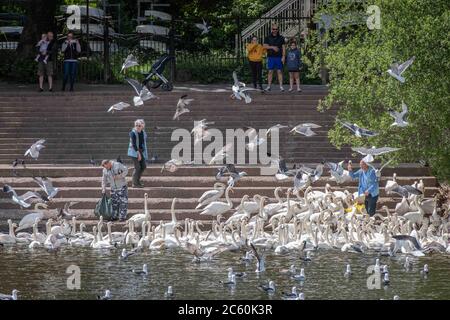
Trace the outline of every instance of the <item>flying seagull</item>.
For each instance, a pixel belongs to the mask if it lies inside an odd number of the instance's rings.
[[[300,167],[299,170],[304,173],[308,175],[311,181],[311,182],[315,182],[320,179],[320,178],[323,173],[323,169],[324,165],[323,163],[319,163],[316,167],[315,169],[310,168],[305,166]]]
[[[218,180],[228,174],[229,174],[229,178],[227,182],[228,186],[234,187],[237,181],[241,179],[242,177],[247,175],[247,173],[243,171],[239,172],[235,167],[233,164],[226,164],[226,165],[218,169],[218,171],[215,177],[217,181]]]
[[[216,255],[228,250],[229,249],[225,246],[222,247],[220,246],[215,249],[211,250],[204,250],[197,245],[189,242],[186,242],[186,244],[185,249],[194,256],[193,261],[194,262],[198,263],[202,262],[209,261]]]
[[[402,186],[398,185],[390,190],[388,193],[395,193],[403,197],[407,197],[406,198],[410,195],[409,194],[417,195],[421,195],[422,193],[423,192],[414,187],[410,185],[406,185]]]
[[[398,63],[393,63],[390,68],[390,69],[387,70],[387,73],[402,83],[404,83],[405,79],[402,75],[407,68],[414,62],[415,58],[415,56],[414,56],[410,58],[410,59],[403,63],[399,65]]]
[[[297,133],[310,137],[315,135],[317,134],[310,129],[320,128],[322,126],[312,123],[302,123],[304,124],[300,124],[294,127],[290,132],[294,134]]]
[[[24,156],[30,155],[33,159],[37,159],[39,157],[39,153],[41,149],[45,148],[44,144],[46,140],[45,139],[41,139],[36,142],[25,152]]]
[[[138,95],[133,98],[133,101],[135,106],[139,106],[144,104],[144,101],[146,101],[150,99],[157,99],[159,98],[149,91],[147,87],[138,81],[134,79],[128,78],[126,77],[125,79],[133,88],[137,94]]]
[[[185,161],[178,159],[172,159],[164,163],[164,164],[161,170],[161,172],[167,171],[172,173],[178,170],[178,167],[184,165],[192,164],[194,162],[190,161]]]
[[[121,71],[122,72],[126,69],[131,67],[139,65],[139,64],[136,58],[131,54],[129,54],[125,60],[122,66]]]
[[[254,151],[256,147],[266,142],[266,139],[262,138],[259,138],[257,133],[256,130],[257,129],[252,128],[251,127],[247,133],[249,138],[249,143],[246,144],[246,148],[250,151]]]
[[[114,111],[120,111],[124,109],[129,107],[131,105],[129,104],[124,102],[120,102],[113,105],[109,108],[107,112],[111,112],[114,113]]]
[[[353,132],[357,137],[361,137],[365,136],[366,137],[371,137],[376,136],[379,134],[375,132],[370,130],[359,127],[357,124],[352,124],[348,122],[342,121],[338,119],[335,119],[338,121],[346,128]]]
[[[203,23],[196,23],[195,26],[202,31],[201,35],[203,35],[209,33],[212,27],[208,25],[206,21],[203,19],[202,18]]]
[[[381,171],[391,162],[393,161],[391,160],[390,160],[384,164],[378,169],[377,169],[372,165],[370,163],[366,163],[375,170],[375,173],[378,179],[379,178],[381,177]]]
[[[380,155],[400,150],[400,148],[385,147],[377,148],[374,145],[372,148],[356,147],[352,147],[352,150],[361,154],[365,156],[362,160],[367,163],[367,162],[371,162],[374,160],[374,156]]]
[[[227,152],[231,149],[233,145],[232,143],[229,143],[226,145],[214,155],[211,159],[209,163],[210,165],[216,162],[221,162],[228,156]]]
[[[206,119],[202,119],[202,120],[194,122],[195,125],[191,132],[194,136],[194,145],[195,145],[199,142],[208,137],[210,134],[207,130],[207,126],[210,124],[214,124],[214,122],[206,122]]]
[[[173,118],[173,120],[179,120],[179,116],[185,113],[190,112],[190,110],[185,107],[190,104],[195,99],[187,99],[187,95],[182,95],[178,101],[176,109],[176,112]]]
[[[273,131],[278,130],[285,128],[288,128],[288,126],[283,125],[279,124],[275,124],[277,125],[272,126],[266,131],[266,135],[267,137],[270,136]]]
[[[41,188],[47,195],[47,197],[49,200],[55,197],[59,190],[58,188],[54,188],[51,181],[46,177],[33,177],[33,179]]]
[[[35,192],[29,191],[20,196],[18,196],[16,192],[12,187],[8,185],[4,185],[3,190],[3,192],[12,194],[12,200],[19,205],[24,208],[27,208],[31,206],[31,203],[28,203],[27,200],[32,199],[34,198],[40,200],[38,201],[43,201],[47,200],[40,195],[40,194]]]
[[[406,115],[408,112],[408,108],[406,104],[402,101],[402,112],[398,112],[391,109],[389,109],[389,115],[395,119],[394,123],[391,124],[391,126],[394,126],[405,127],[409,124],[404,119]]]
[[[248,91],[262,91],[259,89],[251,88],[247,88],[245,84],[245,83],[239,81],[237,77],[237,73],[233,70],[233,78],[234,82],[232,86],[232,93],[231,97],[235,97],[233,98],[240,100],[244,99],[244,100],[247,104],[251,103],[252,99],[250,95],[249,96]]]

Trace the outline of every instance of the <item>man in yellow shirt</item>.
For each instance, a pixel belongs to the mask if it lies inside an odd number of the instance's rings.
[[[252,74],[252,77],[254,88],[257,88],[259,85],[259,89],[263,90],[262,85],[262,65],[263,55],[266,50],[262,45],[258,43],[258,38],[255,36],[253,36],[251,42],[252,43],[247,44],[246,48],[250,66]]]

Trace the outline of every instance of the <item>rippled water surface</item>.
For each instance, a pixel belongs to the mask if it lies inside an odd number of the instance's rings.
[[[312,262],[301,261],[298,254],[283,256],[267,254],[266,271],[258,276],[255,272],[255,263],[245,264],[240,261],[241,253],[223,253],[211,262],[198,264],[192,262],[192,256],[181,250],[158,252],[144,252],[131,257],[126,262],[119,259],[120,249],[102,251],[89,248],[64,248],[57,252],[48,252],[44,250],[31,250],[26,247],[6,247],[0,247],[0,293],[9,293],[14,289],[20,290],[19,299],[94,299],[106,289],[111,290],[113,299],[163,299],[167,286],[172,284],[176,299],[281,299],[281,291],[290,291],[292,286],[297,286],[305,295],[305,299],[391,299],[395,295],[399,295],[401,299],[450,299],[450,257],[446,255],[435,255],[418,258],[413,258],[414,265],[411,271],[407,271],[402,267],[406,256],[388,257],[380,257],[380,262],[389,266],[391,284],[386,287],[381,284],[381,289],[368,290],[366,282],[368,276],[366,272],[368,266],[374,263],[378,255],[362,255],[330,250],[312,252]],[[81,268],[81,290],[68,290],[66,268],[73,264]],[[227,280],[227,267],[233,267],[235,271],[247,271],[247,278],[238,279],[235,288],[229,288],[219,284],[219,280]],[[306,279],[305,283],[299,283],[280,271],[287,268],[294,263],[298,270],[305,267]],[[272,297],[258,289],[258,285],[269,280],[274,280],[278,290]],[[139,276],[130,271],[134,268],[141,268],[144,263],[148,264],[149,276]],[[343,276],[347,262],[351,265],[353,274],[349,280]],[[429,265],[430,272],[425,279],[419,272],[425,263]]]

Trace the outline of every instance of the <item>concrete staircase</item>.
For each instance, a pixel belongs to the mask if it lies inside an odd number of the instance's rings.
[[[120,157],[131,167],[126,155],[129,130],[136,118],[144,118],[147,124],[150,154],[158,154],[160,163],[150,165],[143,178],[146,189],[129,189],[129,214],[143,212],[144,192],[149,193],[149,208],[153,221],[170,220],[170,207],[173,196],[179,199],[175,207],[178,218],[204,219],[195,208],[198,198],[203,192],[212,188],[217,167],[203,165],[182,167],[176,173],[161,172],[161,163],[169,159],[172,147],[179,142],[170,141],[172,131],[177,128],[192,129],[193,121],[203,119],[217,122],[210,128],[233,129],[249,126],[257,128],[268,128],[276,123],[294,125],[305,122],[313,122],[322,126],[312,138],[289,135],[287,130],[280,132],[280,154],[291,163],[315,164],[324,159],[336,161],[353,158],[349,149],[336,150],[327,140],[327,131],[332,125],[336,110],[331,110],[322,115],[316,109],[318,101],[326,95],[326,88],[318,86],[304,87],[304,93],[294,94],[273,92],[268,94],[253,94],[254,101],[247,105],[240,101],[230,100],[230,92],[215,88],[192,90],[176,90],[170,93],[155,92],[161,99],[148,101],[143,107],[134,107],[111,114],[106,112],[110,105],[120,101],[129,102],[133,92],[126,87],[109,91],[87,91],[71,93],[0,93],[0,185],[9,184],[21,194],[29,190],[39,190],[31,176],[48,176],[60,190],[56,198],[50,202],[46,215],[51,216],[68,201],[78,201],[72,208],[79,219],[94,222],[93,208],[100,197],[101,168],[88,165],[91,155],[97,160]],[[261,176],[259,166],[241,167],[249,174],[238,183],[232,198],[236,204],[245,193],[251,196],[257,193],[274,199],[273,191],[276,186],[291,187],[292,181],[280,183],[271,176]],[[410,184],[419,179],[423,179],[426,187],[426,196],[431,197],[437,189],[437,180],[429,174],[429,169],[413,165],[403,165],[398,168],[385,170],[380,186],[384,187],[386,179],[395,171],[400,184]],[[22,210],[4,193],[0,191],[0,228],[4,229],[7,219],[19,220],[26,213],[33,210]],[[12,174],[11,162],[17,158],[22,159],[26,149],[40,137],[48,140],[38,160],[26,159],[27,168],[17,168],[17,177]],[[171,121],[178,98],[183,92],[195,99],[190,108],[191,112],[181,116],[180,121]],[[379,208],[385,203],[392,209],[396,203],[384,194],[382,187]],[[322,189],[329,180],[328,173],[314,185],[314,189]],[[357,183],[353,182],[344,186],[333,186],[355,192]]]

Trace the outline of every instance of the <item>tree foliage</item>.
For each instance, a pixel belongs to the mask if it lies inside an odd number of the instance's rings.
[[[427,161],[440,179],[448,180],[450,176],[450,93],[450,8],[447,0],[434,0],[430,2],[422,0],[374,0],[369,3],[378,6],[381,11],[381,29],[369,30],[365,24],[356,26],[339,23],[337,18],[332,21],[333,27],[319,38],[318,31],[310,35],[316,56],[322,54],[330,75],[329,93],[319,106],[320,111],[339,107],[338,117],[342,119],[379,132],[379,136],[371,138],[357,138],[337,123],[329,133],[330,141],[339,148],[346,143],[355,146],[384,146],[399,147],[402,149],[385,157],[398,162],[410,162]],[[357,7],[349,1],[332,0],[327,7],[321,9],[321,13],[329,14],[335,17],[342,17],[342,13],[365,12],[367,6]],[[403,62],[413,56],[417,58],[404,75],[407,81],[403,84],[387,74],[387,70],[393,62]],[[408,105],[409,111],[407,118],[409,125],[403,129],[391,125],[393,120],[388,113],[388,108],[400,111],[402,100]],[[315,59],[315,68],[319,68],[319,59]]]

